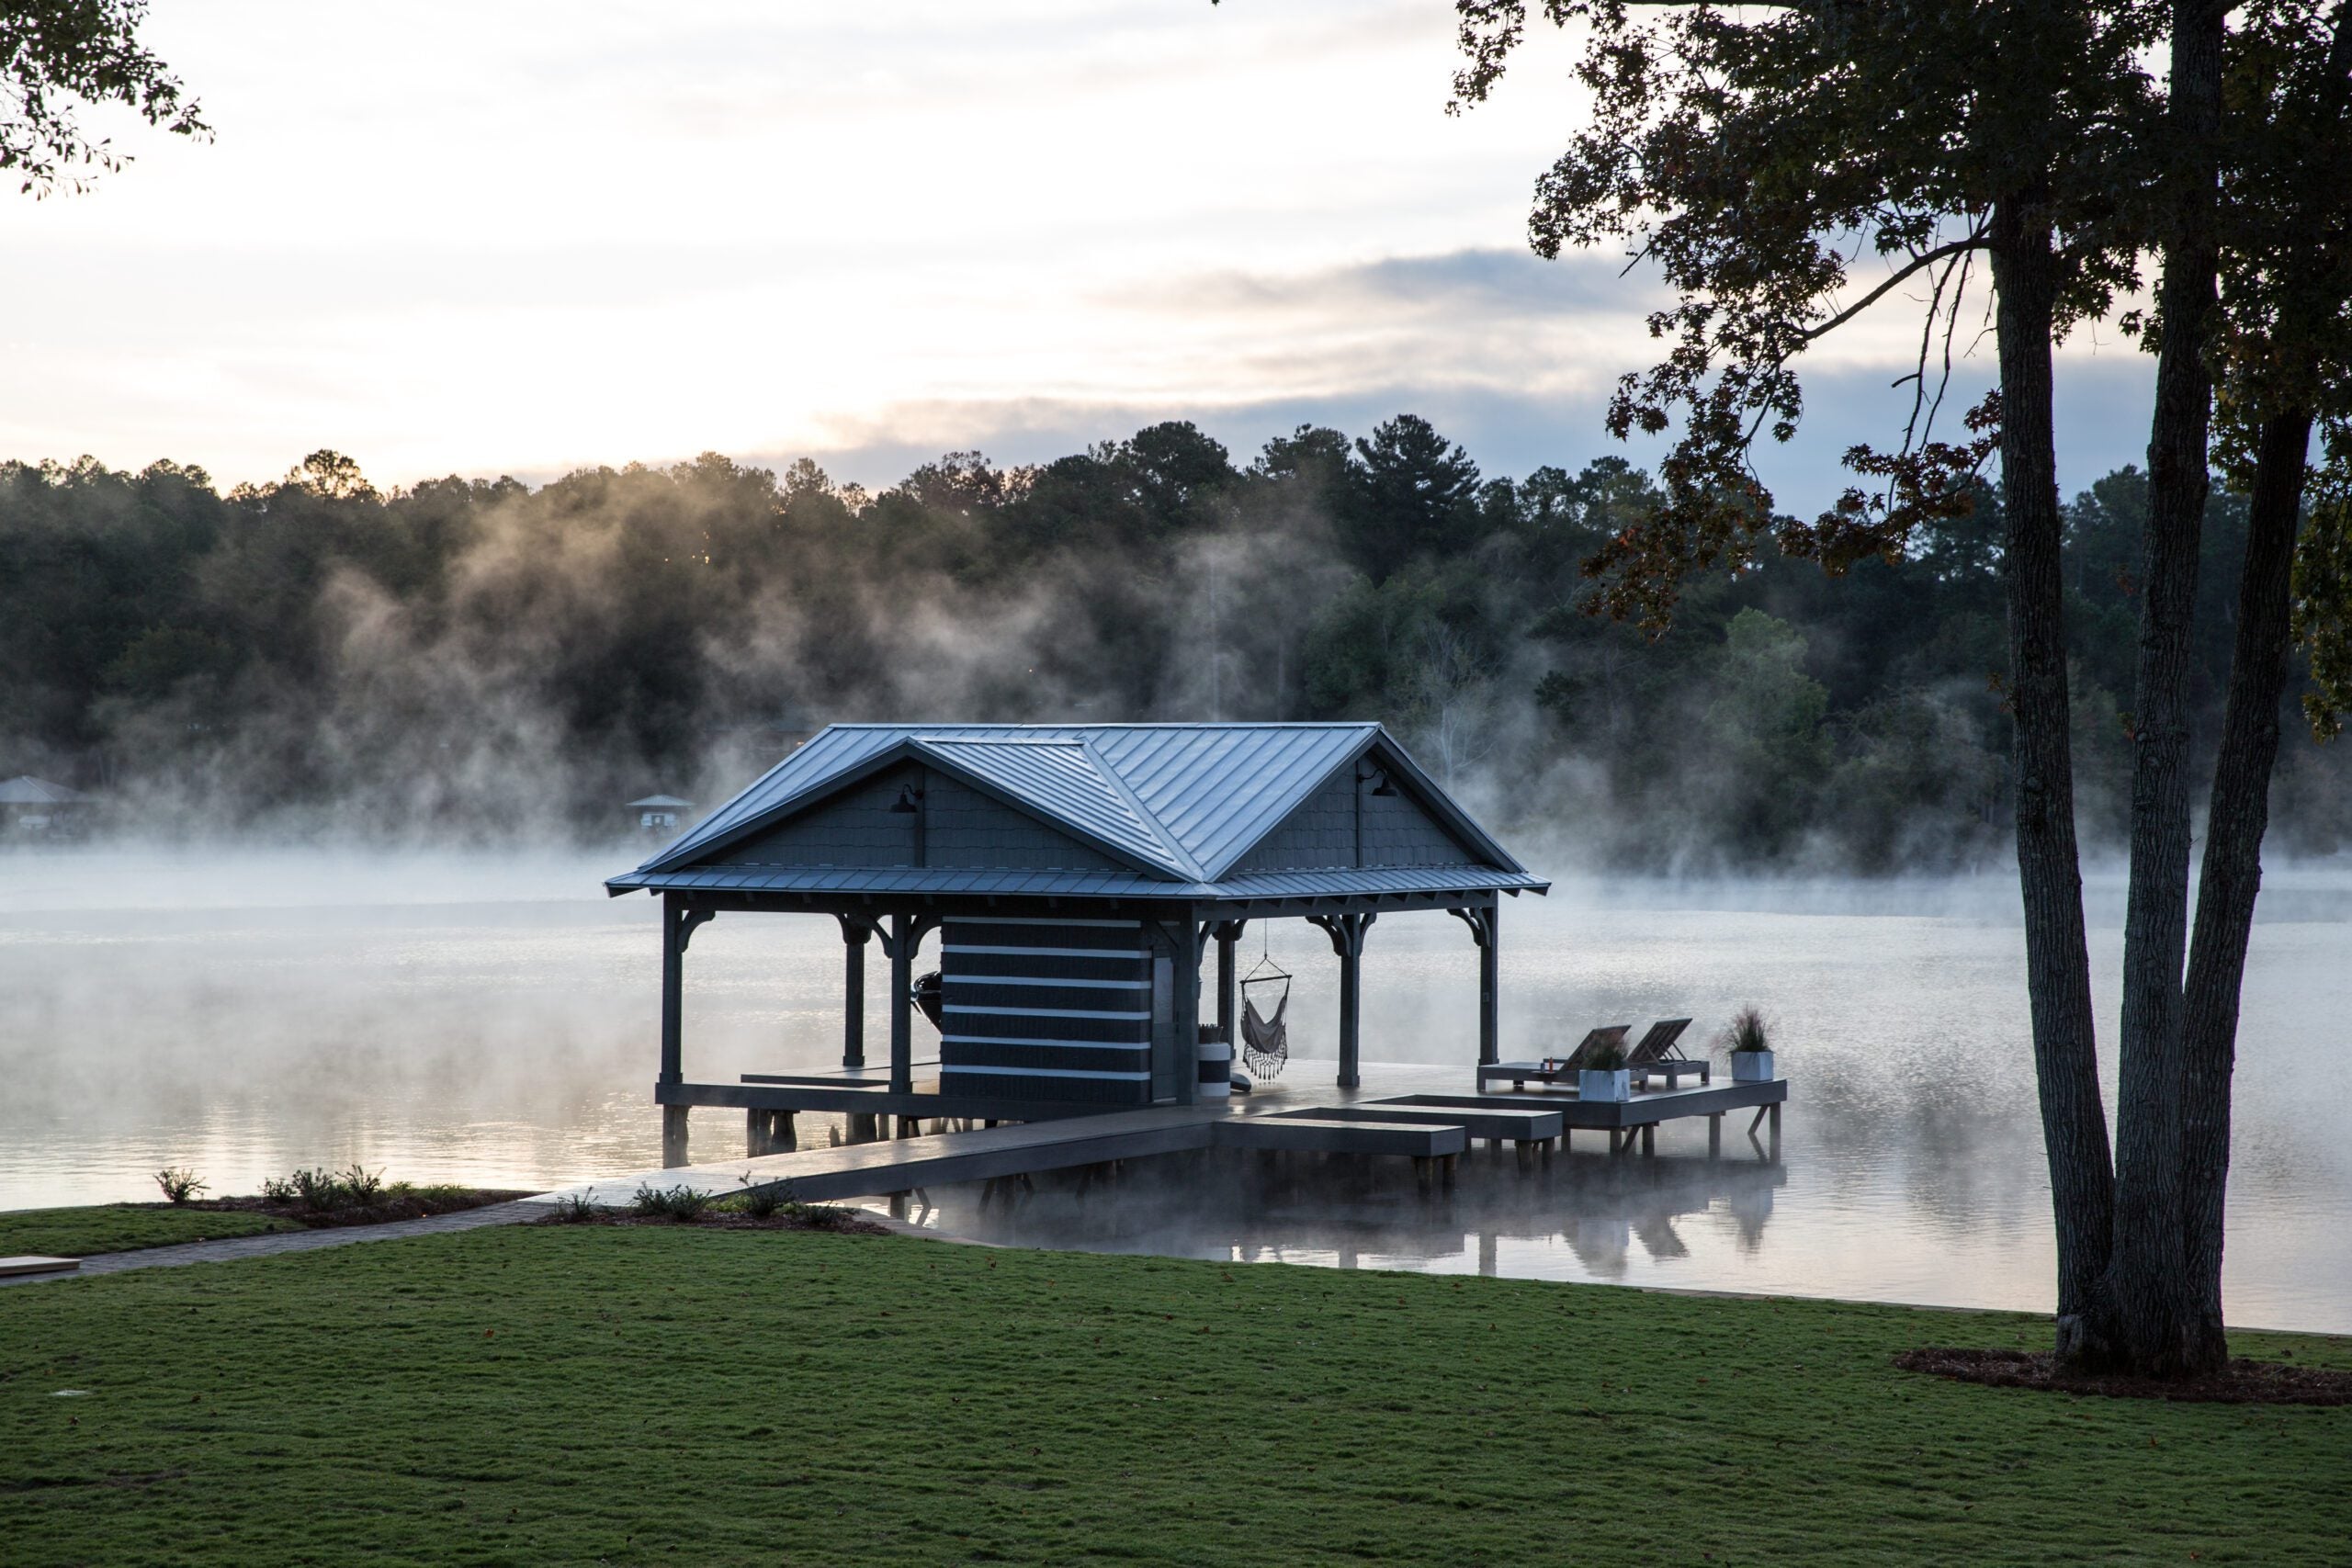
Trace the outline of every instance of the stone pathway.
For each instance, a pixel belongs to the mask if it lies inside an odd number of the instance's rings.
[[[78,1271],[0,1278],[0,1288],[26,1286],[157,1267],[170,1267],[263,1257],[405,1237],[446,1234],[537,1219],[549,1212],[546,1201],[524,1199],[445,1214],[377,1224],[284,1232],[98,1255],[83,1258]]]

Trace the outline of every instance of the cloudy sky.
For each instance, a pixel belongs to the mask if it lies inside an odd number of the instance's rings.
[[[840,479],[887,484],[922,457],[975,446],[1005,463],[1046,458],[1163,417],[1193,418],[1246,457],[1272,433],[1311,420],[1356,432],[1399,410],[1428,414],[1494,473],[1579,463],[1612,449],[1599,422],[1608,387],[1650,351],[1640,317],[1655,301],[1606,254],[1541,263],[1523,245],[1529,191],[1576,117],[1563,39],[1537,38],[1494,104],[1449,120],[1452,12],[1445,0],[1140,0],[645,5],[526,3],[326,6],[278,0],[156,0],[149,39],[200,96],[220,136],[208,147],[119,128],[138,163],[84,197],[0,201],[0,456],[201,463],[224,483],[275,477],[319,446],[350,452],[380,484],[451,473],[549,478],[577,465],[678,459],[709,448],[769,465],[814,455]],[[1836,453],[1888,432],[1906,327],[1884,310],[1817,360],[1805,432],[1766,468],[1789,506],[1815,503],[1839,489]],[[2070,344],[2061,372],[2062,479],[2071,488],[2141,454],[2150,381],[2146,361],[2109,333]]]

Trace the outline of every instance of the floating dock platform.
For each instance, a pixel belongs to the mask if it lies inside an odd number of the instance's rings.
[[[1294,1062],[1295,1076],[1264,1084],[1227,1102],[1099,1111],[1084,1106],[1019,1108],[1032,1120],[978,1126],[933,1114],[942,1102],[920,1081],[911,1093],[842,1074],[767,1075],[695,1100],[699,1105],[731,1104],[747,1111],[747,1154],[646,1171],[540,1195],[546,1204],[579,1198],[609,1205],[626,1204],[639,1188],[688,1187],[714,1197],[786,1188],[801,1201],[838,1201],[1214,1148],[1411,1158],[1425,1182],[1450,1175],[1451,1163],[1477,1138],[1529,1155],[1568,1144],[1576,1131],[1605,1132],[1611,1154],[1655,1153],[1657,1127],[1668,1121],[1706,1118],[1709,1154],[1720,1158],[1724,1117],[1753,1110],[1749,1134],[1770,1122],[1770,1143],[1755,1145],[1762,1159],[1778,1160],[1780,1106],[1787,1100],[1787,1080],[1675,1088],[1636,1094],[1623,1102],[1584,1102],[1572,1093],[1448,1094],[1463,1079],[1460,1068],[1367,1064],[1358,1089],[1331,1088],[1326,1063]],[[792,1120],[802,1112],[846,1114],[854,1138],[832,1146],[798,1148]]]

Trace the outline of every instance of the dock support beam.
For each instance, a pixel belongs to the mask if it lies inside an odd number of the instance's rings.
[[[684,893],[666,891],[662,894],[662,983],[659,1082],[666,1086],[683,1082],[683,1007],[684,961],[694,930],[715,915],[715,909],[692,904]],[[673,1169],[686,1164],[688,1107],[664,1105],[662,1118],[663,1167]]]
[[[839,919],[845,947],[844,1028],[842,1066],[854,1072],[865,1067],[865,952],[875,931],[871,923],[842,915]]]
[[[1377,918],[1376,912],[1309,917],[1310,920],[1325,931],[1340,963],[1339,1062],[1338,1086],[1345,1089],[1360,1087],[1359,1059],[1362,986],[1361,963],[1365,933]]]
[[[788,1110],[768,1110],[753,1109],[746,1111],[746,1157],[758,1157],[774,1154],[797,1152],[796,1112]]]

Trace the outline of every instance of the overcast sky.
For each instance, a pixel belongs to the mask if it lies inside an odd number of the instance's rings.
[[[886,485],[923,457],[976,446],[1003,463],[1047,458],[1163,417],[1193,418],[1246,458],[1272,434],[1309,420],[1357,432],[1400,410],[1427,414],[1496,474],[1612,451],[1599,419],[1609,385],[1652,352],[1640,318],[1655,302],[1610,254],[1542,263],[1523,244],[1529,191],[1574,122],[1564,40],[1539,36],[1493,104],[1449,120],[1453,10],[1443,0],[1148,0],[643,5],[529,3],[327,6],[280,0],[156,0],[148,37],[200,96],[220,135],[209,147],[119,127],[138,163],[82,197],[0,200],[0,456],[200,463],[223,483],[273,478],[320,446],[349,452],[379,484],[453,473],[548,479],[578,465],[673,461],[709,448],[765,465],[813,455],[840,479]],[[1815,505],[1841,487],[1836,454],[1891,429],[1905,321],[1884,310],[1817,359],[1805,432],[1766,468],[1786,506]],[[2071,344],[2060,369],[2062,480],[2072,490],[2143,451],[2149,364],[2109,332]],[[1968,370],[1989,378],[1989,339]]]

